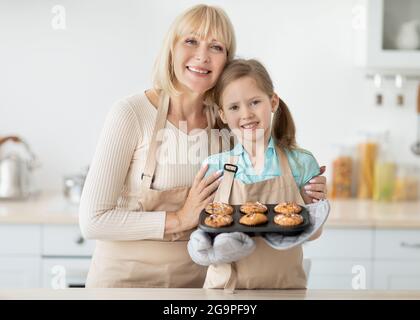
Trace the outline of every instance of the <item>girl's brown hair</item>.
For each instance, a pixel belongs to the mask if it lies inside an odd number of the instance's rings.
[[[247,60],[243,59],[236,59],[227,64],[214,89],[213,94],[213,102],[220,108],[222,108],[222,101],[223,92],[230,83],[244,77],[250,77],[255,80],[259,88],[271,98],[274,94],[274,87],[271,78],[266,69],[260,62],[254,59]],[[279,105],[273,117],[272,129],[271,134],[276,144],[282,148],[293,149],[297,149],[296,136],[296,128],[291,114],[286,104],[279,97]],[[218,127],[226,127],[221,124],[219,119]]]

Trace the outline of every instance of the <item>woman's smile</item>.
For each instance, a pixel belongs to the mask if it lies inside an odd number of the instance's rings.
[[[206,76],[211,73],[211,71],[205,68],[198,67],[194,66],[186,66],[187,70],[188,70],[195,75],[202,76]]]

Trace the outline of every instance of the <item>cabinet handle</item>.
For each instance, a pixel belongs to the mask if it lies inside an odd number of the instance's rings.
[[[80,245],[82,245],[84,242],[85,240],[81,235],[76,239],[76,243]]]
[[[400,246],[404,248],[419,249],[420,249],[420,243],[415,243],[413,244],[407,243],[403,241],[403,242],[400,243]]]

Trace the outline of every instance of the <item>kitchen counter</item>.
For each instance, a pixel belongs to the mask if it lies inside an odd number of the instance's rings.
[[[331,212],[325,226],[327,228],[406,228],[420,228],[420,201],[412,202],[376,202],[369,200],[350,199],[348,200],[330,200],[331,206]],[[78,224],[78,206],[70,203],[66,200],[60,192],[47,192],[23,201],[0,201],[0,224]]]
[[[72,204],[65,199],[62,193],[58,192],[45,192],[27,199],[18,201],[14,200],[0,200],[0,224],[10,223],[13,224],[78,224],[78,205]]]
[[[211,289],[174,289],[150,288],[106,289],[94,289],[72,288],[59,290],[47,289],[14,289],[0,290],[0,300],[11,299],[23,300],[27,299],[46,300],[99,300],[103,299],[116,300],[215,300],[276,300],[280,299],[289,300],[340,300],[359,299],[363,300],[378,299],[388,300],[395,299],[420,300],[420,291],[380,291],[358,290],[238,290],[233,294],[223,292],[223,290]]]

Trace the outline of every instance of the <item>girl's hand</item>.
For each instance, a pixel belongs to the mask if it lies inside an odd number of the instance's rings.
[[[304,187],[302,191],[304,191],[305,192],[307,196],[307,200],[309,200],[314,203],[317,202],[322,199],[326,199],[327,195],[326,177],[322,176],[321,175],[325,172],[326,168],[326,166],[322,166],[321,168],[320,166],[320,174],[311,179]]]
[[[208,168],[208,164],[207,164],[201,168],[195,177],[191,188],[187,198],[182,208],[177,212],[182,230],[188,230],[198,226],[200,212],[204,209],[206,205],[213,201],[217,189],[220,183],[221,179],[219,179],[224,171],[216,172],[205,178],[205,174]]]

